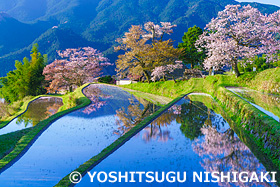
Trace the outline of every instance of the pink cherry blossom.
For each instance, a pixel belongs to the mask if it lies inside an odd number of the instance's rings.
[[[177,69],[182,69],[183,67],[182,61],[175,61],[175,63],[173,64],[167,64],[169,65],[155,67],[151,75],[152,76],[151,80],[154,81],[158,79],[159,79],[163,78],[172,73]]]
[[[165,34],[171,35],[169,34],[173,33],[173,28],[177,26],[178,25],[173,25],[169,22],[161,22],[161,26],[156,24],[152,22],[148,22],[144,24],[144,27],[146,31],[146,33],[144,33],[143,32],[142,37],[148,40],[151,39],[153,42],[155,39],[156,38],[160,38],[161,41],[163,36]]]
[[[204,32],[200,37],[196,44],[197,47],[201,50],[204,48],[207,52],[207,57],[204,62],[205,69],[209,69],[213,67],[218,68],[225,65],[231,65],[236,69],[237,62],[243,58],[250,59],[257,55],[267,54],[267,62],[275,60],[276,54],[280,49],[280,41],[276,37],[279,32],[279,11],[270,15],[263,15],[257,8],[253,8],[249,5],[241,7],[241,5],[227,5],[224,10],[218,13],[218,17],[212,20],[206,27]]]
[[[63,88],[65,89],[69,88],[70,89],[76,86],[80,86],[87,82],[93,82],[94,78],[100,75],[103,67],[106,66],[111,65],[106,57],[104,57],[102,53],[90,47],[83,47],[85,48],[71,49],[67,49],[63,51],[58,51],[58,55],[62,58],[60,60],[56,60],[52,63],[48,65],[44,68],[43,74],[45,75],[45,79],[50,82],[48,87],[48,91],[51,92],[57,91]]]

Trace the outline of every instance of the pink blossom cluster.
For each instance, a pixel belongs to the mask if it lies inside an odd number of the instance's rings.
[[[161,22],[161,26],[156,24],[152,22],[148,22],[144,24],[144,27],[147,32],[142,34],[142,37],[148,40],[150,39],[154,40],[156,38],[161,38],[162,40],[163,35],[166,34],[171,35],[169,34],[173,33],[173,28],[177,26],[175,25],[173,25],[169,22]]]
[[[199,164],[209,172],[240,172],[245,171],[249,173],[249,176],[251,176],[252,172],[258,172],[265,171],[263,166],[259,162],[258,160],[250,150],[238,137],[234,135],[234,132],[231,128],[224,132],[219,132],[215,126],[206,126],[201,128],[202,133],[205,135],[205,141],[200,141],[198,140],[193,143],[193,148],[195,152],[199,154],[199,156],[203,157],[203,161]],[[238,182],[233,185],[242,186],[248,186],[249,184],[247,183]],[[228,182],[219,183],[220,186],[232,186],[232,184]],[[255,186],[261,185],[268,186],[264,183],[258,183],[254,182],[249,185]]]
[[[45,75],[45,79],[51,83],[48,88],[49,92],[58,90],[62,88],[62,87],[79,86],[87,82],[92,82],[95,78],[101,74],[102,67],[109,65],[111,65],[106,57],[104,57],[102,53],[93,48],[89,47],[83,47],[85,48],[72,49],[74,48],[67,49],[63,51],[58,51],[58,55],[62,58],[60,60],[56,60],[52,63],[48,65],[44,68],[43,74]]]
[[[83,112],[83,113],[90,114],[93,112],[97,111],[99,109],[103,106],[107,104],[106,100],[100,100],[100,98],[107,99],[112,97],[113,96],[103,94],[101,90],[95,85],[91,85],[85,89],[84,94],[91,100],[91,104],[84,109]]]
[[[175,105],[177,104],[174,105],[168,109],[168,111],[173,113],[173,114],[177,115],[181,114],[182,107],[180,106],[182,105]]]
[[[172,73],[177,69],[182,69],[183,67],[182,61],[175,61],[175,64],[167,64],[169,65],[155,67],[151,75],[152,76],[151,80],[154,81],[158,79],[160,79],[171,73]]]
[[[218,13],[218,17],[212,20],[206,27],[204,32],[200,37],[196,44],[196,45],[200,50],[205,49],[207,53],[207,57],[204,62],[205,69],[209,69],[213,67],[218,68],[224,65],[232,65],[232,63],[244,58],[249,60],[257,55],[266,54],[267,56],[268,62],[273,61],[277,57],[276,53],[280,50],[280,41],[276,38],[280,30],[279,11],[269,15],[263,15],[257,8],[253,8],[249,5],[241,7],[241,5],[227,5],[224,10]]]

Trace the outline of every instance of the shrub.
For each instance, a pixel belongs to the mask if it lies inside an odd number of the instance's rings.
[[[109,75],[108,76],[104,76],[99,78],[98,81],[99,82],[101,83],[114,84],[116,83],[115,79],[111,78],[113,77]]]

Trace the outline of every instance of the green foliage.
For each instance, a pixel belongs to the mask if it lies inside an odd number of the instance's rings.
[[[185,53],[180,59],[186,64],[190,64],[192,69],[196,66],[200,65],[203,61],[206,56],[205,52],[198,52],[196,46],[195,48],[195,44],[199,37],[203,32],[201,28],[196,26],[189,28],[187,32],[185,32],[183,38],[182,37],[183,43],[179,43],[178,47],[181,48],[183,48]]]
[[[45,64],[47,57],[44,55],[43,57],[38,50],[38,45],[35,43],[31,51],[31,59],[30,61],[25,57],[22,62],[18,61],[15,62],[15,70],[8,73],[6,77],[1,78],[3,86],[0,91],[2,96],[5,100],[9,102],[13,102],[22,99],[26,96],[30,95],[35,96],[43,93],[44,91],[42,84],[44,79],[44,77],[42,74]]]
[[[254,78],[249,84],[249,86],[253,89],[270,93],[280,95],[280,68],[278,67],[279,68],[268,69],[263,71],[256,74]]]
[[[265,56],[261,56],[263,57],[255,57],[255,58],[252,63],[246,62],[249,60],[247,59],[243,60],[238,63],[238,69],[240,72],[244,72],[244,73],[248,72],[252,72],[254,67],[255,67],[257,72],[262,71],[270,68],[273,67],[273,64],[270,64],[266,62]],[[242,64],[246,64],[245,66]]]
[[[111,77],[113,76],[107,75],[109,76],[104,76],[99,78],[98,81],[98,82],[103,83],[111,84],[115,84],[115,80]]]
[[[202,135],[201,129],[206,122],[209,117],[210,114],[206,115],[205,114],[206,110],[207,112],[207,108],[203,103],[196,101],[192,101],[189,103],[185,103],[181,105],[182,108],[180,116],[178,123],[181,123],[180,129],[185,136],[191,140],[193,140],[198,137]],[[193,107],[193,105],[197,106],[198,107]]]

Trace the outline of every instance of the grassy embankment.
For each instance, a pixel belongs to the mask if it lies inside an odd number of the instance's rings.
[[[75,92],[67,94],[63,96],[59,96],[63,99],[63,106],[59,110],[59,112],[40,122],[35,126],[29,129],[24,130],[7,134],[8,135],[1,136],[0,140],[2,139],[6,141],[0,143],[8,144],[5,151],[2,149],[0,154],[4,155],[5,152],[10,151],[9,153],[0,160],[0,171],[4,169],[9,166],[12,162],[16,161],[23,153],[27,151],[30,146],[31,146],[44,130],[45,130],[56,120],[60,117],[68,113],[86,106],[92,102],[86,97],[85,97],[82,91],[88,84],[86,84],[81,87],[75,90]],[[23,113],[27,108],[30,102],[26,102],[22,105],[24,109],[20,112]],[[43,96],[38,96],[30,100],[31,101],[38,98]]]
[[[157,82],[149,84],[147,83],[140,83],[122,86],[122,87],[130,89],[167,97],[171,98],[175,98],[180,95],[183,94],[196,91],[198,92],[213,93],[219,87],[230,86],[243,87],[247,87],[264,92],[280,95],[280,68],[276,68],[274,69],[270,69],[263,71],[259,73],[244,74],[237,78],[233,75],[221,75],[209,76],[204,79],[192,79],[188,81],[181,81],[174,83],[173,81]]]
[[[241,127],[235,121],[230,118],[227,112],[225,112],[223,108],[215,101],[212,98],[203,96],[196,95],[193,95],[189,96],[192,101],[198,101],[204,103],[208,108],[212,109],[215,113],[220,114],[221,114],[224,119],[228,122],[230,126],[242,141],[251,151],[265,167],[267,171],[277,171],[277,178],[280,178],[280,168],[271,161],[271,158],[267,157],[266,153],[259,151],[259,146],[257,142],[255,142],[255,139],[251,137],[249,133]],[[280,181],[278,181],[277,185],[280,185]]]

